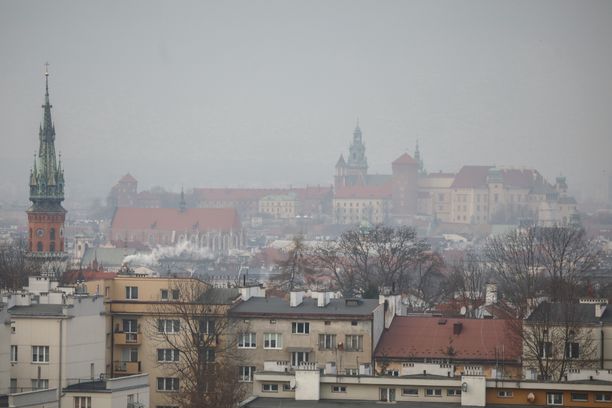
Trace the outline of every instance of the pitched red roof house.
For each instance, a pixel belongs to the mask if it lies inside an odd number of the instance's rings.
[[[112,230],[146,230],[155,229],[165,231],[236,231],[240,230],[241,226],[238,214],[236,210],[232,208],[193,208],[187,209],[183,212],[177,209],[169,208],[118,208],[114,215],[111,226]]]
[[[521,354],[521,343],[519,338],[512,333],[510,321],[494,319],[475,319],[403,316],[395,316],[389,329],[384,332],[375,350],[375,358],[382,358],[404,360],[431,358],[476,362],[494,361],[500,358],[500,350],[503,349],[504,361],[519,361]]]

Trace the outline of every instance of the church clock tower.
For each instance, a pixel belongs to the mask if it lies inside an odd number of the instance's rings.
[[[64,251],[64,224],[66,211],[61,204],[64,199],[64,177],[61,160],[57,160],[55,150],[55,130],[51,115],[51,105],[49,99],[48,79],[49,75],[46,69],[45,76],[45,102],[43,106],[43,120],[39,130],[39,147],[30,174],[30,200],[33,204],[27,211],[29,230],[29,250],[27,256],[30,262],[42,276],[58,277],[65,269],[68,256]]]

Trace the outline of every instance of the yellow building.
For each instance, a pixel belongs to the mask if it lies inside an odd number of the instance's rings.
[[[106,322],[107,372],[111,377],[149,373],[150,407],[174,406],[172,395],[180,386],[178,378],[169,376],[167,367],[176,362],[180,357],[177,352],[157,336],[157,332],[170,333],[178,333],[186,323],[178,316],[172,314],[172,302],[184,302],[191,297],[186,292],[206,284],[196,279],[188,278],[152,277],[120,274],[111,279],[91,281],[86,283],[88,292],[104,293],[107,318]],[[210,306],[208,317],[221,318],[226,315],[230,306],[240,298],[238,289],[211,289],[205,289],[208,298],[200,301]]]
[[[334,222],[338,224],[358,224],[362,223],[375,224],[388,222],[391,214],[392,200],[392,189],[390,183],[385,185],[367,186],[354,186],[339,188],[335,191],[333,202]]]
[[[290,192],[286,194],[270,195],[263,197],[259,200],[259,213],[266,214],[274,218],[281,219],[291,219],[296,217],[297,213],[298,200],[295,193]]]

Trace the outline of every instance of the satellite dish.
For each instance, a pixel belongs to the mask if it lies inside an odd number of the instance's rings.
[[[527,400],[531,403],[535,401],[535,397],[534,393],[529,393],[527,397]]]
[[[291,379],[290,382],[290,387],[293,391],[296,387],[296,383],[295,379]]]

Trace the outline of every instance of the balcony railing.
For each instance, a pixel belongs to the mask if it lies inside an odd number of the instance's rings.
[[[142,334],[138,333],[114,332],[114,343],[117,345],[141,345],[141,335]]]
[[[115,374],[122,375],[128,375],[139,374],[141,371],[141,362],[139,361],[134,362],[130,361],[113,361],[113,370]]]

